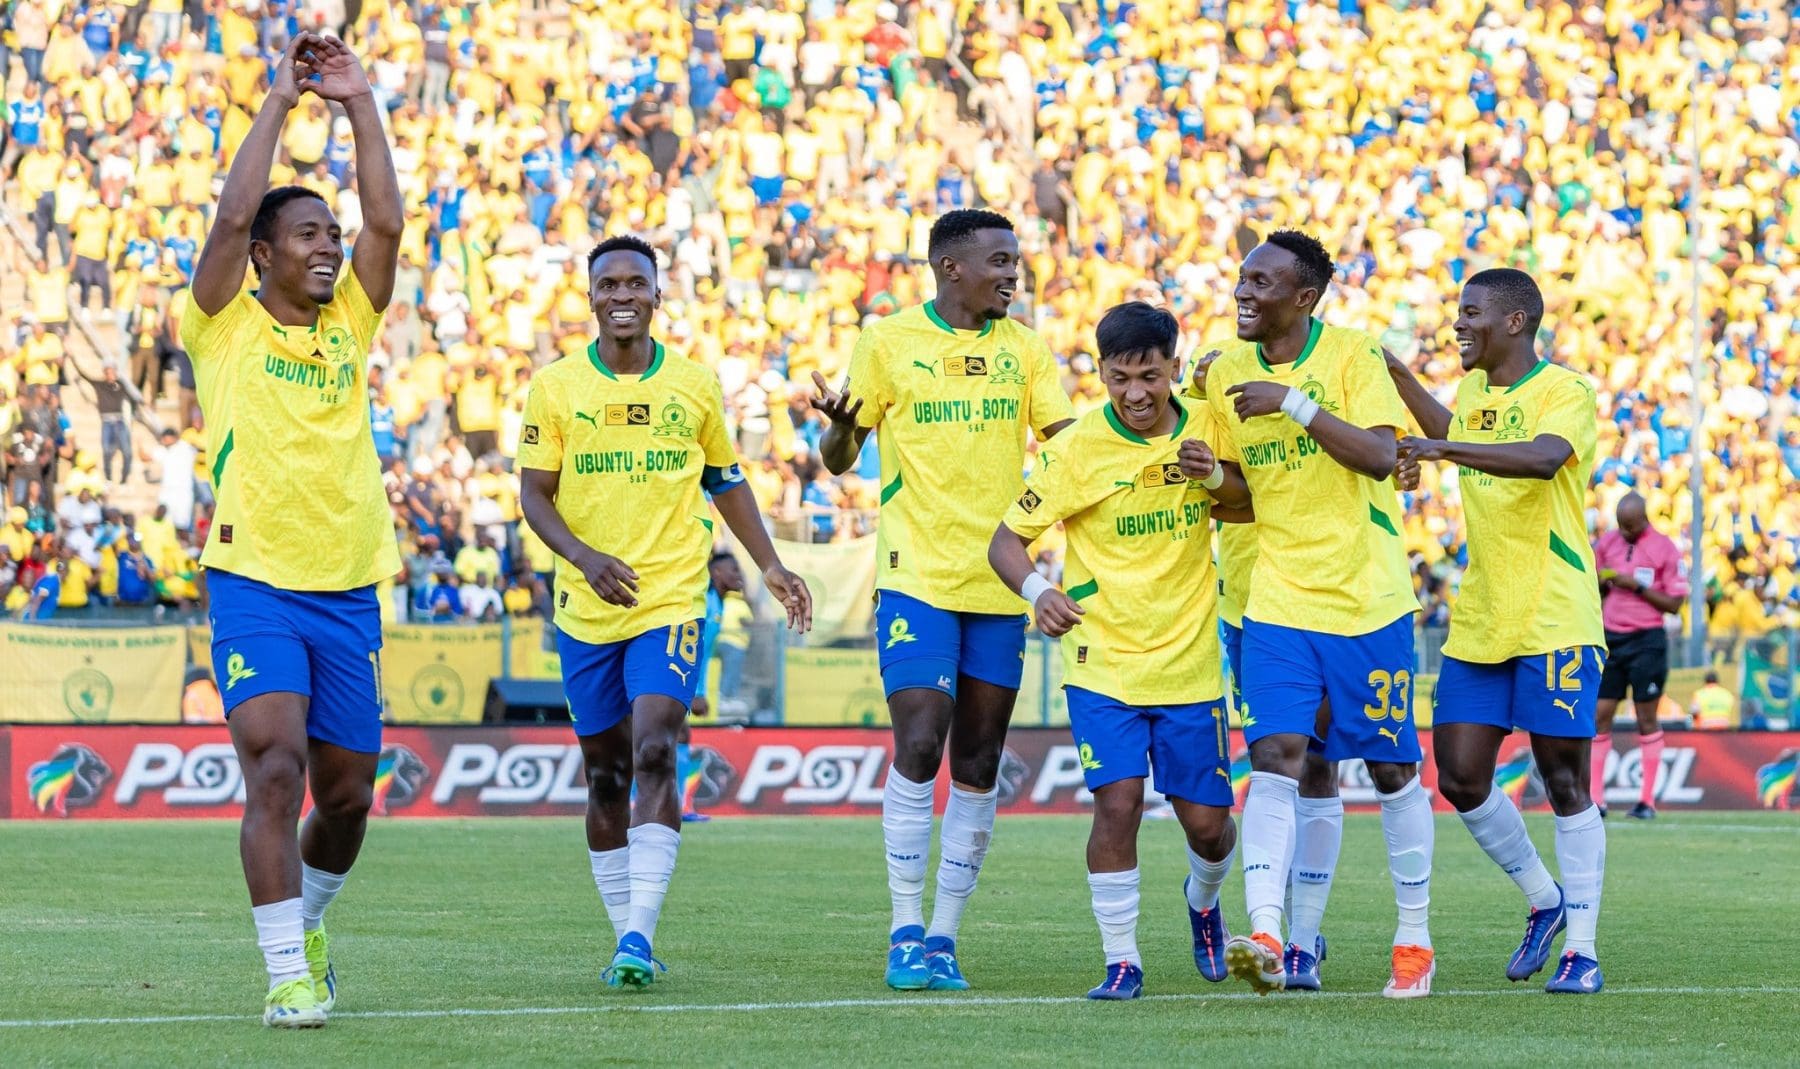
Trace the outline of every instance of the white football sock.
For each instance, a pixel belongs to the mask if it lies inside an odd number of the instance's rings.
[[[990,844],[996,816],[997,788],[982,792],[966,791],[952,784],[940,833],[940,862],[937,878],[937,892],[927,938],[956,938],[963,912],[976,887],[980,871]]]
[[[890,767],[883,792],[882,819],[892,910],[890,932],[909,926],[923,927],[923,897],[930,843],[934,796],[934,782],[916,783],[906,778],[896,768]]]
[[[1434,824],[1429,797],[1416,776],[1394,794],[1379,794],[1383,829],[1388,849],[1390,868],[1399,914],[1394,946],[1413,945],[1428,948],[1432,946],[1428,928],[1430,885],[1434,843]]]
[[[614,931],[615,940],[622,937],[629,929],[631,901],[631,877],[629,865],[630,846],[603,851],[589,851],[591,869],[594,881]]]
[[[1564,946],[1564,952],[1574,951],[1592,958],[1597,957],[1595,943],[1602,891],[1606,845],[1605,825],[1596,807],[1591,806],[1579,814],[1555,817],[1555,846],[1565,892],[1567,925]]]
[[[1341,848],[1343,805],[1341,797],[1311,798],[1296,797],[1296,833],[1290,885],[1289,940],[1310,955],[1315,952]]]
[[[1478,807],[1459,815],[1478,845],[1523,891],[1532,909],[1553,908],[1559,899],[1556,885],[1529,836],[1522,814],[1503,792],[1494,789]]]
[[[1200,857],[1191,847],[1186,848],[1190,867],[1190,878],[1186,883],[1185,891],[1188,904],[1191,909],[1199,911],[1215,908],[1219,905],[1220,891],[1230,871],[1236,847],[1222,859],[1214,861]]]
[[[1106,965],[1128,962],[1141,968],[1143,963],[1135,940],[1140,900],[1138,868],[1121,872],[1090,873],[1088,877],[1093,912],[1101,930]]]
[[[302,862],[302,918],[304,931],[311,931],[321,927],[323,913],[341,890],[348,874],[335,874],[311,867]]]
[[[627,930],[638,933],[653,944],[655,930],[675,865],[680,838],[678,831],[659,824],[646,824],[628,829],[628,857],[630,892]]]
[[[264,957],[271,989],[285,982],[310,977],[310,970],[304,955],[302,917],[302,898],[297,897],[251,908],[260,947]]]
[[[1246,902],[1254,933],[1267,934],[1281,942],[1283,904],[1294,845],[1296,820],[1295,805],[1298,794],[1298,781],[1274,772],[1252,772],[1241,820],[1241,853],[1243,858]]]

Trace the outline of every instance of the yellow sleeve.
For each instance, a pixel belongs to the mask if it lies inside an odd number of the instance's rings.
[[[221,350],[223,341],[229,339],[245,312],[244,302],[255,299],[240,291],[216,316],[208,316],[195,301],[189,299],[184,302],[180,322],[180,336],[184,347],[196,363],[219,358],[225,355]],[[181,292],[185,295],[192,291],[185,289]]]
[[[563,437],[551,388],[540,378],[532,382],[529,389],[521,432],[517,461],[520,467],[546,471],[561,471],[563,455]]]
[[[1544,411],[1538,423],[1539,433],[1555,435],[1567,441],[1573,451],[1564,466],[1573,467],[1578,465],[1583,457],[1591,457],[1596,449],[1598,419],[1596,398],[1591,385],[1582,377],[1573,374],[1546,396]]]
[[[715,468],[732,469],[739,461],[728,433],[722,398],[722,388],[717,379],[709,376],[707,383],[702,386],[704,396],[703,419],[699,434],[699,442],[703,451],[705,465]]]
[[[1222,377],[1209,376],[1206,393],[1206,407],[1209,423],[1215,437],[1207,439],[1218,459],[1242,464],[1241,452],[1235,440],[1233,426],[1234,408],[1225,393]],[[1191,382],[1188,390],[1193,391]]]
[[[1042,339],[1034,336],[1029,373],[1028,422],[1033,431],[1041,435],[1047,426],[1074,418],[1073,407],[1062,385],[1060,372],[1054,356]]]
[[[343,303],[349,326],[356,339],[365,351],[372,345],[381,323],[382,313],[375,310],[352,265],[344,274],[337,286],[335,300]]]
[[[853,402],[861,399],[862,406],[857,416],[858,427],[875,428],[882,420],[886,410],[893,402],[892,390],[888,379],[884,349],[874,329],[865,328],[861,333],[853,350],[847,382]]]
[[[1022,537],[1033,541],[1058,522],[1082,511],[1093,504],[1092,495],[1083,484],[1080,463],[1064,455],[1066,451],[1047,446],[1040,454],[1037,466],[1026,481],[1022,492],[1004,515],[1002,522],[1006,527]]]
[[[1361,429],[1388,427],[1403,433],[1409,426],[1409,415],[1390,376],[1380,347],[1370,338],[1364,338],[1356,353],[1347,360],[1344,369],[1345,421]]]

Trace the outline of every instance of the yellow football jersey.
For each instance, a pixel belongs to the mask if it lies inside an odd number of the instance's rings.
[[[929,302],[878,321],[861,332],[852,356],[848,388],[863,403],[858,424],[876,429],[882,480],[877,547],[877,588],[902,592],[945,611],[1016,614],[1020,603],[986,564],[986,548],[1024,469],[1026,428],[1038,432],[1073,415],[1051,352],[1034,331],[1010,319],[989,322],[979,331],[959,331],[942,321]]]
[[[595,644],[623,641],[661,627],[697,620],[704,615],[708,564],[713,545],[713,522],[701,485],[705,468],[735,469],[737,459],[726,428],[720,384],[706,368],[656,347],[651,363],[642,375],[615,375],[601,360],[594,343],[584,353],[545,366],[531,381],[517,459],[521,467],[561,472],[556,506],[573,533],[589,546],[619,559],[638,574],[637,607],[625,608],[602,601],[575,566],[557,557],[555,623],[580,641]]]
[[[1400,532],[1401,507],[1391,479],[1374,480],[1336,463],[1307,431],[1281,412],[1240,421],[1227,390],[1234,384],[1263,380],[1301,389],[1328,412],[1358,427],[1407,428],[1408,414],[1388,374],[1379,343],[1363,332],[1326,326],[1314,320],[1307,345],[1294,363],[1271,368],[1256,344],[1236,341],[1223,347],[1207,378],[1208,403],[1222,431],[1217,448],[1221,457],[1239,463],[1251,491],[1256,517],[1258,551],[1243,609],[1244,616],[1260,622],[1330,634],[1354,636],[1372,632],[1417,609]]]
[[[1216,569],[1218,576],[1218,615],[1221,620],[1235,627],[1241,628],[1250,581],[1257,554],[1257,536],[1255,523],[1219,523],[1217,527],[1216,554]],[[1182,395],[1199,403],[1211,417],[1211,408],[1205,404],[1206,398],[1190,377]],[[1234,338],[1226,341],[1208,342],[1196,351],[1201,354],[1216,350],[1220,351],[1243,344]]]
[[[1185,479],[1176,461],[1180,441],[1193,437],[1211,440],[1205,409],[1191,404],[1183,409],[1172,435],[1148,441],[1124,425],[1109,404],[1086,414],[1045,448],[1025,488],[1003,517],[1007,528],[1032,540],[1061,520],[1068,540],[1063,589],[1087,611],[1080,624],[1061,640],[1065,683],[1139,706],[1215,701],[1223,694],[1209,523],[1212,498],[1201,485]]]
[[[1467,529],[1469,562],[1452,615],[1444,654],[1469,662],[1489,663],[1571,647],[1603,644],[1601,603],[1585,518],[1586,491],[1595,462],[1598,412],[1594,389],[1583,375],[1543,360],[1510,388],[1489,387],[1485,371],[1472,372],[1459,384],[1449,436],[1452,441],[1487,444],[1523,443],[1545,433],[1565,439],[1574,452],[1552,479],[1498,478],[1463,466],[1458,479]]]
[[[181,337],[193,363],[198,401],[205,416],[211,482],[218,505],[200,563],[291,591],[339,591],[364,588],[399,572],[400,564],[392,517],[371,432],[366,381],[367,354],[382,321],[352,269],[346,271],[313,327],[279,325],[249,293],[240,293],[211,318],[190,300],[181,323]]]

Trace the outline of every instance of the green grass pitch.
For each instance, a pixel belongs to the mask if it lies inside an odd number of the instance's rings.
[[[1665,817],[1648,826],[1612,820],[1599,947],[1608,987],[1599,997],[1553,997],[1502,977],[1523,925],[1523,902],[1452,817],[1440,817],[1431,921],[1440,962],[1432,999],[1401,1003],[1380,999],[1394,912],[1377,817],[1352,815],[1327,921],[1326,995],[1251,996],[1238,984],[1209,985],[1194,972],[1179,887],[1185,865],[1173,822],[1147,822],[1141,842],[1147,995],[1137,1004],[1087,1003],[1079,997],[1102,977],[1098,935],[1087,904],[1081,818],[1002,818],[960,945],[973,992],[894,994],[881,984],[888,905],[877,823],[864,819],[721,820],[688,829],[656,947],[672,970],[650,991],[611,991],[597,981],[612,943],[573,818],[375,823],[360,865],[328,918],[343,995],[327,1029],[276,1034],[257,1022],[264,983],[229,823],[0,824],[0,921],[5,1001],[0,1010],[0,1065],[26,1065],[988,1065],[1592,1065],[1790,1064],[1796,1055],[1800,936],[1792,910],[1800,880],[1800,831],[1789,814],[1710,813]],[[1241,878],[1231,878],[1225,898],[1233,927],[1242,926]],[[1528,817],[1542,851],[1552,854],[1547,814]]]

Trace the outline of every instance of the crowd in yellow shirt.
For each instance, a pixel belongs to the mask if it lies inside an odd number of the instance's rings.
[[[368,2],[347,28],[387,112],[409,221],[394,305],[375,350],[374,403],[392,429],[390,484],[404,548],[519,520],[511,468],[532,372],[591,340],[582,257],[596,239],[642,233],[667,255],[659,340],[716,372],[749,482],[783,536],[826,540],[869,533],[880,483],[875,444],[844,479],[818,475],[819,420],[806,407],[811,371],[841,377],[863,323],[933,296],[922,248],[932,218],[950,207],[992,207],[1017,220],[1028,271],[1015,313],[1041,332],[1079,411],[1104,403],[1091,349],[1097,317],[1117,300],[1148,295],[1170,306],[1190,341],[1228,334],[1236,263],[1261,232],[1294,225],[1320,236],[1341,267],[1320,314],[1328,324],[1367,332],[1408,361],[1448,400],[1460,375],[1450,334],[1457,280],[1493,264],[1531,269],[1549,298],[1543,352],[1591,379],[1602,416],[1588,522],[1597,533],[1626,489],[1644,492],[1658,527],[1679,538],[1689,521],[1686,451],[1694,389],[1704,402],[1707,568],[1717,626],[1758,633],[1784,618],[1800,544],[1800,179],[1800,24],[1779,0],[1716,3],[1306,0],[928,0],[699,0]],[[25,263],[26,307],[0,309],[0,422],[15,420],[20,387],[54,374],[58,359],[27,318],[60,335],[74,301],[103,302],[75,276],[86,261],[103,262],[131,378],[175,398],[181,292],[220,180],[264,92],[271,51],[293,27],[227,0],[200,26],[152,4],[105,35],[84,22],[94,5],[37,0],[51,27],[37,77],[46,110],[33,147],[9,148],[8,210],[47,250],[42,270]],[[1403,528],[1428,615],[1440,616],[1455,596],[1464,533],[1455,470],[1440,469],[1409,500]],[[358,220],[347,125],[309,97],[286,127],[273,179],[319,189],[354,235]],[[1689,148],[1696,125],[1700,140],[1699,268],[1707,375],[1690,381]],[[20,100],[26,78],[14,40],[7,101]]]

